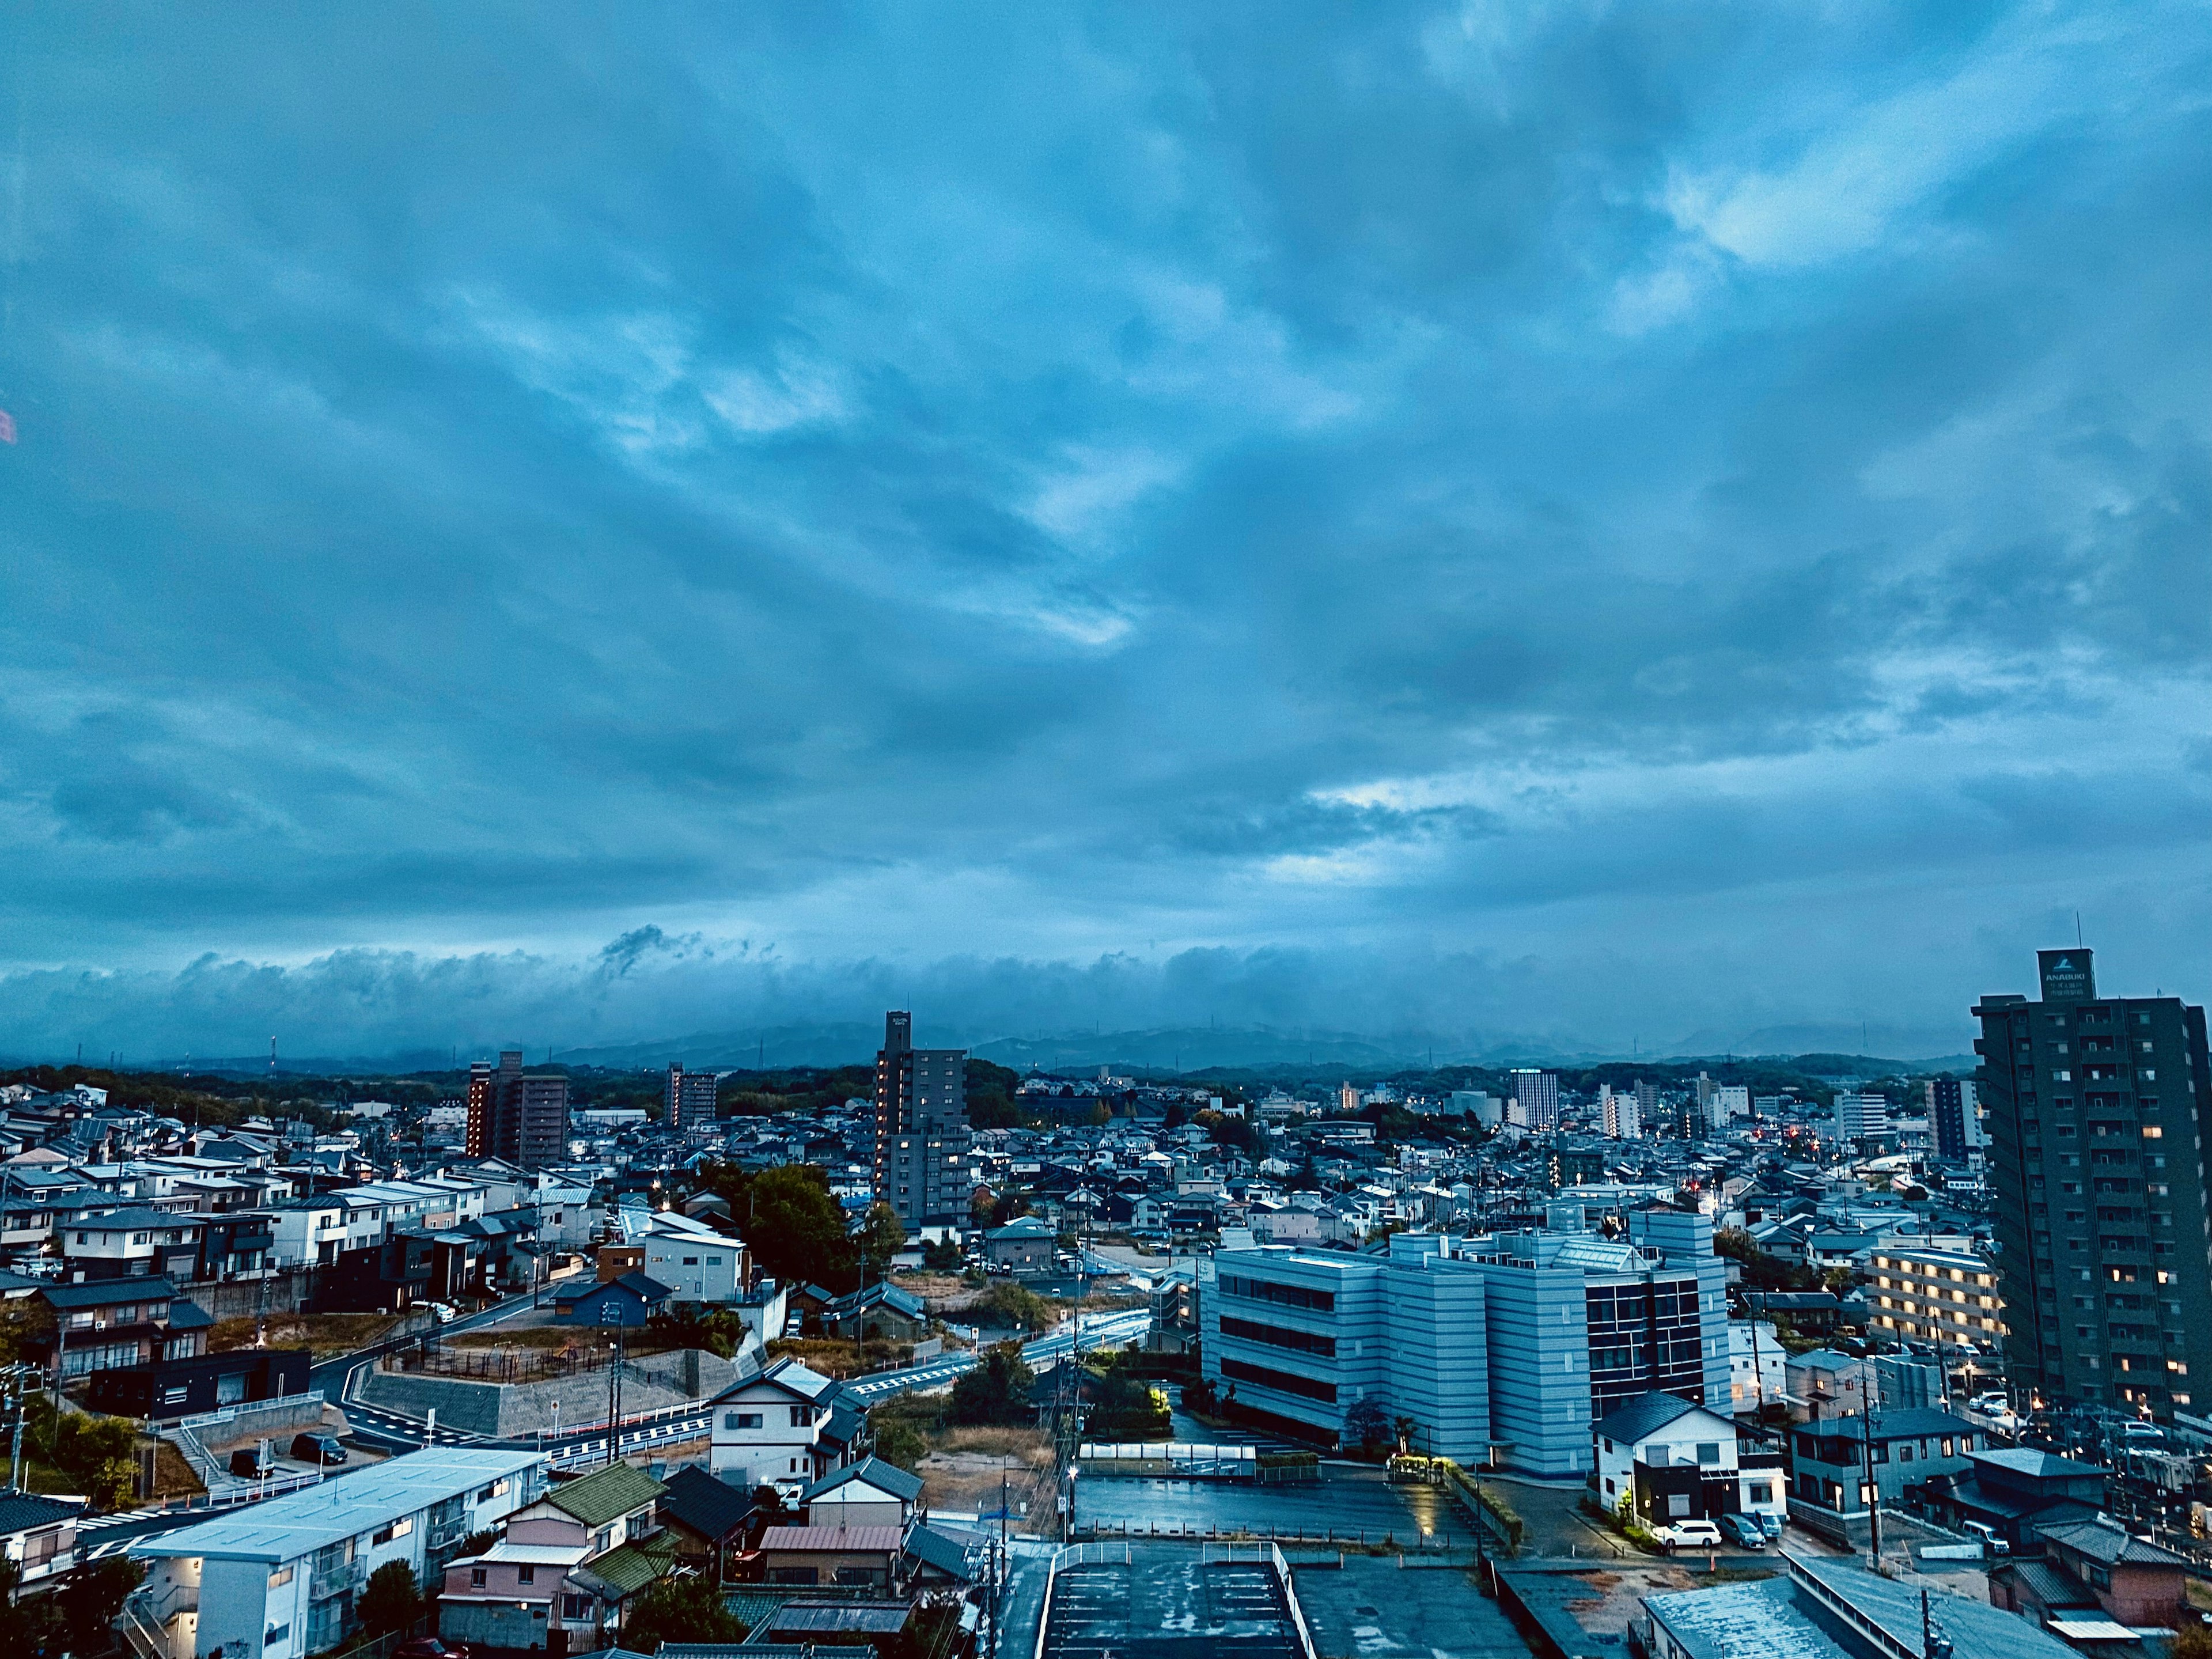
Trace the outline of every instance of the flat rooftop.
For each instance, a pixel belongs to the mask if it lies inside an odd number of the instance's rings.
[[[1057,1575],[1041,1652],[1053,1659],[1207,1659],[1220,1654],[1237,1659],[1300,1659],[1299,1642],[1273,1565],[1264,1562],[1209,1563],[1188,1547],[1127,1545],[1127,1559],[1061,1568]],[[1106,1546],[1100,1552],[1119,1555],[1121,1547]]]
[[[283,1563],[387,1523],[496,1480],[518,1478],[542,1461],[538,1452],[427,1447],[210,1521],[140,1540],[129,1549],[135,1557],[195,1557]]]

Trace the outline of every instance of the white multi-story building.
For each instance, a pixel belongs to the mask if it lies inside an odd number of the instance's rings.
[[[434,1581],[461,1540],[537,1499],[544,1489],[544,1460],[534,1452],[430,1447],[195,1526],[141,1539],[128,1552],[147,1567],[146,1583],[129,1598],[118,1626],[138,1659],[293,1659],[335,1647],[356,1627],[359,1595],[372,1572],[392,1561],[406,1564],[419,1583]]]
[[[1738,1414],[1753,1413],[1766,1406],[1783,1403],[1786,1398],[1786,1353],[1772,1322],[1731,1319],[1729,1328],[1732,1412]]]
[[[1837,1138],[1845,1143],[1887,1133],[1889,1127],[1887,1100],[1885,1095],[1838,1091],[1832,1100]]]
[[[1622,1139],[1637,1139],[1642,1137],[1641,1113],[1636,1095],[1617,1092],[1608,1085],[1601,1085],[1600,1103],[1603,1133],[1608,1138]]]
[[[743,1246],[706,1224],[674,1211],[625,1210],[619,1216],[626,1242],[644,1249],[643,1270],[647,1276],[669,1289],[673,1301],[720,1304],[734,1302],[742,1296]]]

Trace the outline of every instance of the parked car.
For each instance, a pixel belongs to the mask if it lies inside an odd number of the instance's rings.
[[[1762,1550],[1766,1541],[1765,1533],[1755,1516],[1739,1513],[1723,1515],[1719,1524],[1726,1537],[1741,1547],[1752,1550]]]
[[[1963,1523],[1963,1529],[1969,1537],[1981,1541],[1986,1555],[1993,1557],[2010,1556],[2010,1544],[1986,1523],[1968,1520]]]
[[[1758,1511],[1756,1516],[1766,1537],[1771,1540],[1779,1540],[1784,1535],[1784,1516],[1781,1514],[1770,1511]]]
[[[1720,1548],[1724,1546],[1725,1540],[1718,1526],[1711,1521],[1691,1519],[1656,1528],[1654,1535],[1664,1550]]]
[[[261,1480],[274,1472],[274,1459],[268,1452],[265,1442],[258,1446],[240,1448],[233,1451],[228,1461],[228,1470],[233,1475],[249,1480]]]
[[[325,1467],[343,1464],[349,1459],[348,1450],[334,1435],[310,1431],[298,1434],[291,1444],[290,1454],[293,1458]]]
[[[436,1637],[425,1636],[410,1639],[398,1644],[393,1651],[393,1659],[469,1659],[470,1650],[465,1644],[445,1643]]]
[[[458,1317],[458,1310],[447,1303],[434,1303],[430,1305],[436,1323],[442,1324],[450,1322]]]
[[[1998,1391],[1986,1391],[1973,1397],[1968,1403],[1971,1409],[1986,1414],[1995,1414],[2010,1411],[2010,1402],[2007,1395]]]

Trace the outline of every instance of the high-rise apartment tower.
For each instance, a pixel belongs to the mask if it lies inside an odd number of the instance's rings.
[[[680,1131],[710,1125],[716,1120],[718,1109],[718,1082],[714,1073],[688,1073],[680,1062],[672,1062],[668,1069],[665,1101],[665,1119],[669,1128]]]
[[[2205,1012],[2172,997],[2099,997],[2087,949],[2039,951],[2041,1000],[1986,994],[1972,1012],[1981,1023],[1979,1091],[1985,1108],[2000,1275],[2013,1378],[2042,1393],[2168,1414],[2177,1410],[2201,1415],[2212,1401],[2212,1220],[2208,1220],[2203,1132],[2212,1077],[2208,1072]]]
[[[532,1169],[560,1162],[566,1157],[568,1124],[568,1081],[562,1075],[524,1074],[521,1051],[502,1051],[497,1069],[481,1060],[471,1065],[467,1098],[466,1151],[471,1157],[495,1157]]]
[[[912,1017],[908,1012],[888,1012],[884,1043],[877,1058],[874,1087],[875,1127],[874,1187],[876,1197],[891,1206],[911,1232],[968,1226],[970,1218],[972,1139],[964,1101],[965,1050],[923,1050],[912,1047]]]

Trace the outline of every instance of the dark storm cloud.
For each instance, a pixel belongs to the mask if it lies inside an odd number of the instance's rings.
[[[94,10],[26,21],[4,90],[19,143],[0,219],[0,400],[21,428],[0,472],[0,908],[19,1049],[83,1026],[324,1023],[331,1048],[670,1029],[740,1003],[765,1020],[934,994],[963,1030],[1196,1018],[1212,999],[1266,1023],[1354,1005],[1373,1030],[1437,1026],[1453,1005],[1521,1033],[1776,1026],[1854,1008],[1925,1030],[1972,996],[1954,940],[1992,975],[2077,903],[2102,906],[2108,951],[2190,983],[2208,903],[2200,717],[2209,647],[2205,19],[2196,9],[1520,9],[1470,4],[1214,10],[1169,22],[1100,7],[736,14],[702,8],[412,9],[297,19]],[[1845,956],[1917,966],[1862,982]]]

